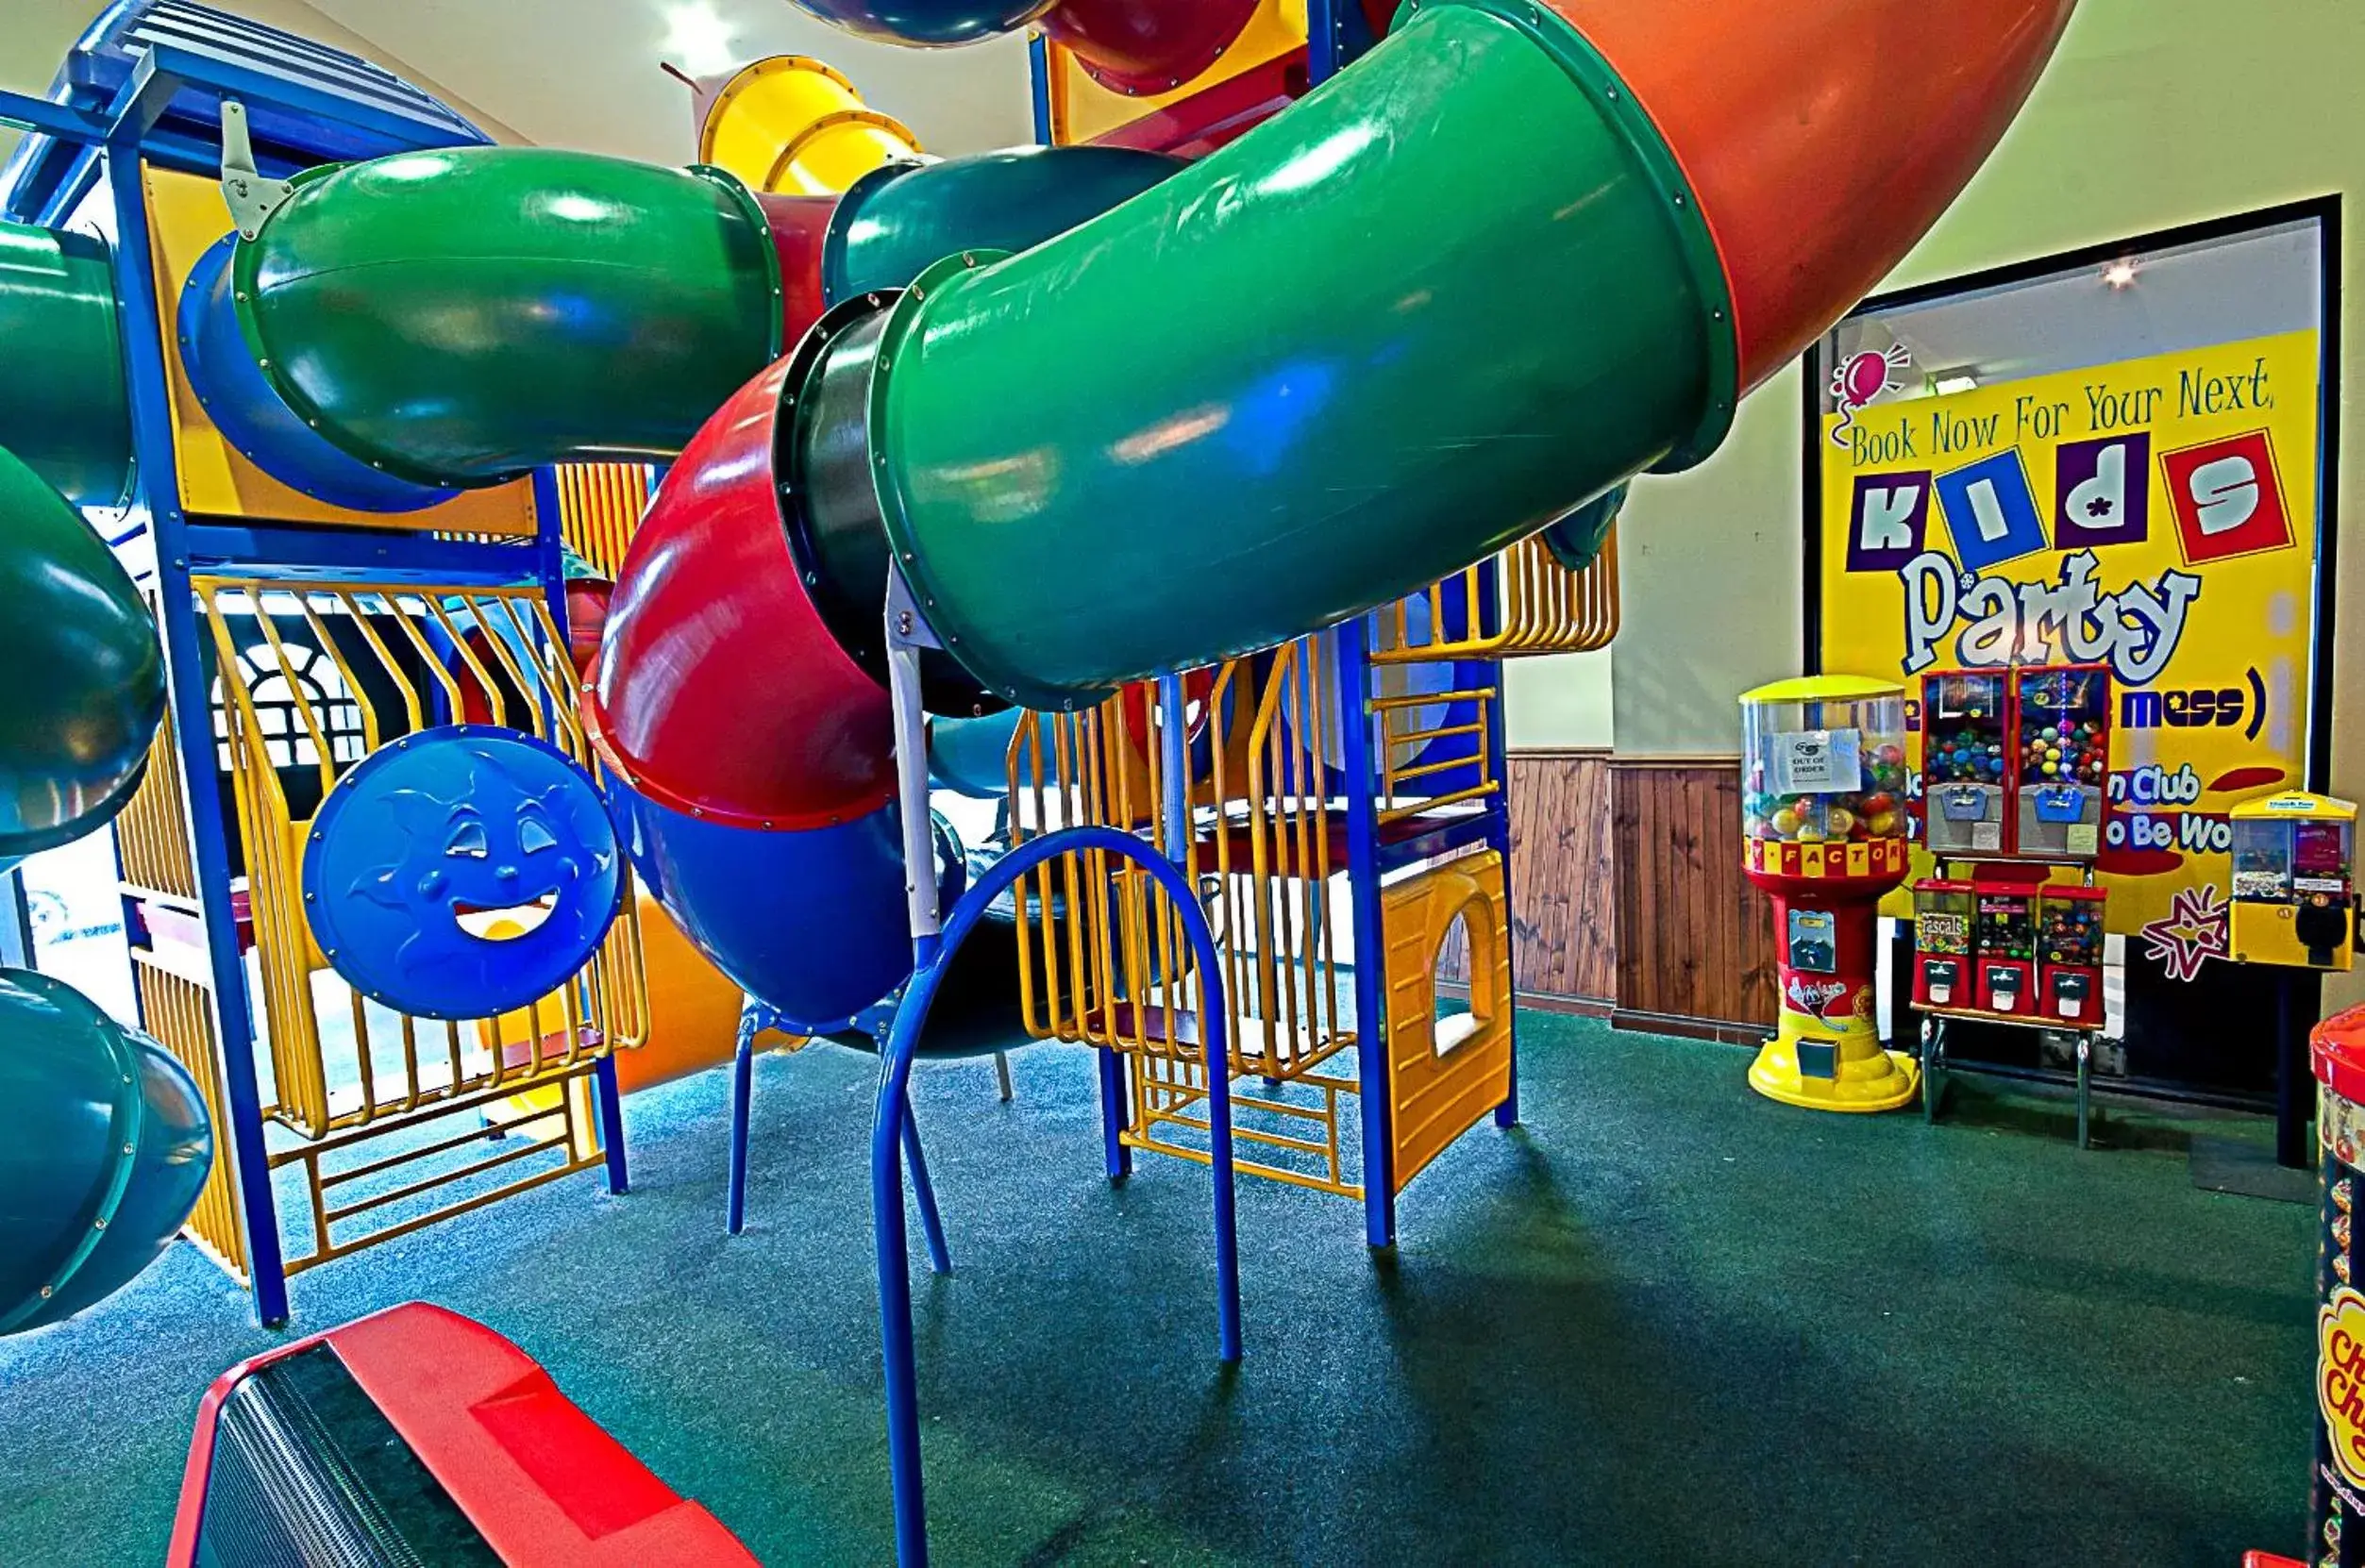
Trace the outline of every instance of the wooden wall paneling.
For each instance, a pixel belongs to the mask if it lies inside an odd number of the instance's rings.
[[[1508,759],[1510,826],[1512,848],[1512,924],[1515,985],[1522,998],[1571,1000],[1605,1009],[1614,997],[1615,975],[1612,911],[1608,759],[1606,750],[1534,750],[1513,752]],[[1440,980],[1455,987],[1467,981],[1467,958],[1458,937],[1449,942],[1438,968]]]
[[[1631,1026],[1661,1028],[1690,1023],[1705,1032],[1746,1039],[1773,1022],[1775,1001],[1770,907],[1741,875],[1737,763],[1730,758],[1614,759],[1609,762],[1616,965],[1617,1020]]]
[[[1514,976],[1520,993],[1607,1002],[1616,994],[1608,752],[1588,750],[1515,752],[1508,759],[1513,876]]]

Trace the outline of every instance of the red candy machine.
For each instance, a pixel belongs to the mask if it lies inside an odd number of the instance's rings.
[[[2016,814],[2014,846],[2019,855],[2045,859],[2090,860],[2099,854],[2107,785],[2112,698],[2109,671],[2099,664],[2028,668],[2014,672],[2013,702]]]
[[[1971,1007],[1974,1002],[1973,959],[1974,887],[1970,881],[1939,877],[1921,879],[1914,887],[1916,947],[1914,994],[1917,1007],[1943,1009]]]
[[[2039,988],[2044,1016],[2079,1030],[2100,1027],[2103,1011],[2104,914],[2107,894],[2102,888],[2062,884],[2042,889],[2038,924]]]
[[[2037,1009],[2037,940],[2038,888],[2033,883],[1992,876],[1993,872],[2009,872],[2017,868],[1982,866],[1974,878],[1976,1008],[1989,1012],[2032,1017]]]

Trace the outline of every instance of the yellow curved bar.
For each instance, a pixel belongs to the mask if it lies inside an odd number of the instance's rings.
[[[818,119],[782,148],[759,188],[767,194],[825,195],[843,192],[864,175],[890,162],[920,157],[914,133],[893,117],[866,108],[836,112]]]
[[[856,178],[893,158],[917,157],[920,149],[910,130],[888,116],[868,109],[849,81],[832,67],[810,57],[780,55],[753,61],[731,76],[708,106],[700,127],[698,161],[726,169],[763,193],[828,194],[841,192]]]

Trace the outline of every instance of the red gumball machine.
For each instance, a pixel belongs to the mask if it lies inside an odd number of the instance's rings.
[[[2078,885],[2051,885],[2042,890],[2038,925],[2039,988],[2044,1016],[2083,1031],[2100,1027],[2103,1014],[2103,970],[2106,890]]]
[[[1914,993],[1917,1006],[1926,1009],[1964,1008],[1974,1004],[1973,960],[1974,889],[1971,882],[1950,878],[1929,878],[1917,882],[1914,889],[1916,959]]]
[[[2037,936],[2038,892],[2036,883],[2006,879],[1992,874],[2020,871],[2016,866],[1982,866],[1974,877],[1976,1007],[1988,1012],[2027,1017],[2035,1015],[2038,1007]]]
[[[2007,681],[2001,673],[1948,671],[1923,676],[1921,689],[1922,801],[1925,843],[1934,854],[1945,856],[1992,855],[2007,851],[2010,759]]]
[[[1766,1043],[1750,1073],[1751,1087],[1777,1101],[1815,1109],[1870,1112],[1904,1106],[1916,1093],[1920,1072],[1912,1056],[1882,1049],[1874,1018],[1877,904],[1908,872],[1904,692],[1896,684],[1860,677],[1820,676],[1777,683],[1743,694],[1744,874],[1773,899],[1781,1006],[1777,1034]]]
[[[2111,677],[2107,667],[2099,665],[2056,665],[2015,671],[2012,710],[2015,728],[2016,852],[2027,857],[2091,860],[2099,854],[2107,784],[2112,700]]]

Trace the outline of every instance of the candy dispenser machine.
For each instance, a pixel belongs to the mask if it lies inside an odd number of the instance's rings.
[[[2008,786],[2011,775],[2006,677],[2001,673],[1942,672],[1923,676],[1921,727],[1925,841],[1933,853],[1942,855],[1999,854],[2006,851]]]
[[[2017,801],[2015,847],[2022,856],[2090,860],[2099,853],[2107,782],[2112,698],[2109,670],[2097,664],[2028,668],[2014,673],[2014,767]]]
[[[2357,807],[2322,794],[2283,793],[2239,805],[2229,813],[2233,834],[2231,936],[2235,960],[2343,972],[2354,962],[2356,903],[2354,836]]]
[[[1874,1018],[1874,954],[1878,902],[1907,872],[1904,691],[1895,684],[1859,677],[1823,676],[1778,683],[1743,694],[1743,794],[1745,875],[1773,898],[1781,1006],[1779,1027],[1750,1071],[1751,1086],[1771,1098],[1802,1107],[1857,1111],[1890,1109],[1913,1098],[1919,1071],[1911,1056],[1882,1049]]]
[[[2039,988],[2045,1016],[2073,1027],[2089,1030],[2101,1026],[2102,1009],[2105,890],[2079,885],[2055,885],[2043,889],[2038,915],[2038,946]]]
[[[1931,878],[1919,881],[1914,888],[1916,959],[1914,993],[1917,1006],[1938,1009],[1971,1007],[1974,997],[1972,975],[1974,889],[1971,882],[1948,878]]]
[[[2034,885],[1985,881],[1976,884],[1975,963],[1977,974],[1977,1007],[1992,1013],[2027,1015],[2033,1011],[2037,988],[2037,907],[2039,896]]]

